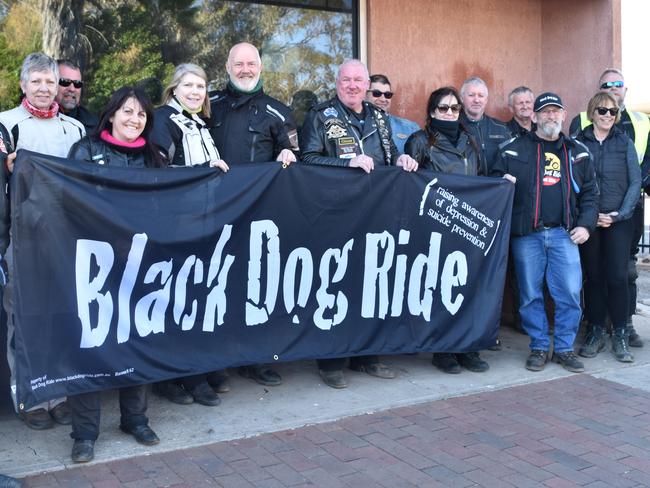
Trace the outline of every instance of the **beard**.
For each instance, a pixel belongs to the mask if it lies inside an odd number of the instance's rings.
[[[231,78],[232,84],[239,90],[246,92],[253,90],[257,85],[259,81],[260,77],[259,75],[252,78],[243,78],[239,79],[235,78]]]
[[[547,121],[542,124],[538,124],[538,128],[545,137],[549,139],[558,139],[561,129],[561,123],[553,121]]]

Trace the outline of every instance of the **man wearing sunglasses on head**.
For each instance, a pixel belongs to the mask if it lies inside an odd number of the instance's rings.
[[[98,123],[98,117],[80,105],[82,90],[84,84],[79,66],[72,61],[64,59],[57,60],[59,72],[58,91],[55,99],[58,104],[61,111],[68,116],[77,120],[83,124],[87,133],[93,132]]]
[[[485,114],[488,101],[488,89],[486,84],[481,78],[474,76],[464,81],[460,89],[461,102],[463,107],[459,120],[465,126],[482,150],[488,169],[492,167],[497,157],[499,145],[511,138],[510,132],[503,123]]]
[[[627,89],[622,72],[614,68],[607,68],[601,75],[598,82],[599,91],[608,92],[616,98],[621,110],[620,120],[615,125],[624,131],[633,140],[641,168],[643,187],[646,193],[650,195],[650,121],[645,113],[628,110],[625,106],[625,97]],[[632,318],[636,310],[637,287],[636,282],[638,275],[636,268],[636,255],[639,251],[638,243],[643,233],[644,223],[643,196],[640,196],[635,208],[632,218],[634,228],[628,268],[629,298],[627,331],[629,347],[643,347],[643,341],[634,328]],[[570,126],[570,134],[575,135],[593,123],[588,118],[586,112],[582,112],[573,119]]]
[[[387,76],[380,74],[375,74],[370,76],[370,87],[366,93],[366,100],[369,102],[382,109],[389,114],[389,120],[392,132],[392,138],[397,148],[399,154],[403,154],[405,143],[409,136],[420,129],[419,125],[413,121],[390,114],[391,103],[394,93],[391,89],[391,84]]]

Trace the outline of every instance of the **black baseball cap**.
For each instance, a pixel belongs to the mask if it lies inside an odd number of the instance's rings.
[[[539,112],[543,108],[549,105],[553,105],[557,106],[562,109],[564,109],[561,98],[557,95],[551,92],[545,92],[537,97],[534,103],[534,112]]]

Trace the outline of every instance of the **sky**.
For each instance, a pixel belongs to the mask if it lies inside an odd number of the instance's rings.
[[[650,0],[621,0],[622,12],[621,26],[622,36],[622,69],[628,89],[626,96],[626,105],[633,107],[640,104],[650,104],[650,62],[648,58],[648,19],[650,19]]]

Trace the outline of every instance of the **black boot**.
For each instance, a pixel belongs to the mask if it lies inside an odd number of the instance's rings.
[[[613,330],[612,337],[612,352],[616,360],[622,362],[634,362],[634,357],[630,352],[628,346],[628,340],[626,327],[618,327]]]
[[[596,325],[591,325],[584,343],[580,348],[577,355],[588,358],[593,358],[601,351],[605,349],[606,344],[604,327]]]
[[[626,325],[626,329],[628,337],[628,345],[631,347],[635,347],[639,348],[643,347],[643,341],[639,335],[636,331],[633,326],[632,318],[630,317]]]

